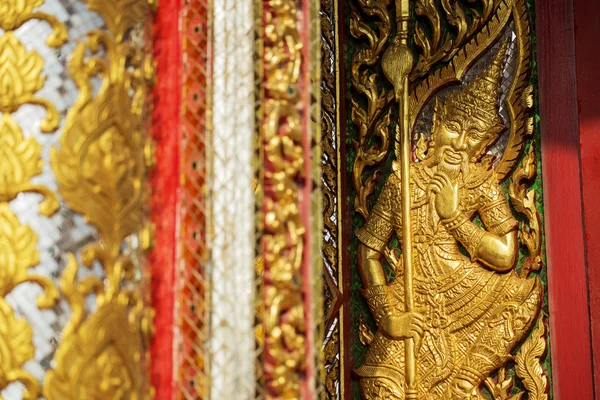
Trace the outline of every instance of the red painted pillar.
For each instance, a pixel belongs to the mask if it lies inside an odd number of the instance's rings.
[[[181,81],[181,45],[179,24],[180,14],[180,0],[161,0],[156,15],[153,34],[157,81],[154,91],[153,136],[156,146],[156,163],[151,180],[152,188],[152,216],[155,227],[155,247],[151,255],[151,267],[152,271],[151,294],[152,305],[156,312],[154,323],[155,331],[151,346],[151,381],[156,390],[156,399],[166,400],[174,398],[173,362],[175,281],[176,251],[178,243],[176,238],[177,212],[179,201],[179,164]]]
[[[583,222],[586,251],[586,260],[588,275],[593,361],[596,373],[594,379],[597,394],[600,388],[600,8],[597,0],[574,0],[575,52],[578,96],[577,100],[578,108],[582,190],[584,218]]]
[[[536,33],[538,45],[539,90],[542,138],[542,158],[549,286],[549,304],[554,398],[561,400],[593,400],[593,392],[588,294],[583,229],[579,149],[579,132],[577,112],[577,92],[573,8],[572,0],[536,0]]]

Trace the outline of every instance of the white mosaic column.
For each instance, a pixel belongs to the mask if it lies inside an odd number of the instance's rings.
[[[212,118],[213,126],[209,152],[212,169],[209,173],[209,187],[212,235],[208,244],[212,252],[208,269],[210,276],[210,322],[211,330],[208,349],[210,353],[209,370],[211,384],[210,397],[216,400],[242,400],[254,398],[254,280],[255,218],[253,181],[254,173],[253,162],[255,130],[254,125],[254,61],[253,2],[249,0],[221,0],[214,3],[213,87]]]

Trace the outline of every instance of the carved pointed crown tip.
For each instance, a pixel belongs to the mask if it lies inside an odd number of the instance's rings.
[[[503,75],[504,65],[506,57],[508,50],[508,39],[503,42],[498,52],[494,57],[491,64],[487,67],[481,75],[472,82],[474,85],[477,81],[484,80],[490,83],[494,90],[494,94],[499,96],[501,91],[501,86]]]
[[[448,97],[445,102],[447,106],[460,110],[470,115],[482,119],[491,124],[501,124],[501,119],[498,110],[498,104],[502,91],[502,83],[505,60],[508,52],[509,41],[505,40],[491,62],[482,73],[467,85],[464,89],[457,93]]]

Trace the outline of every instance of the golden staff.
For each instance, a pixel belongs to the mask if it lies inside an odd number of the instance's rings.
[[[411,207],[410,190],[410,181],[411,141],[410,132],[408,91],[409,75],[413,67],[413,57],[408,45],[409,22],[410,16],[409,12],[410,0],[396,0],[396,12],[398,32],[393,42],[384,53],[382,60],[383,72],[394,87],[395,97],[399,105],[399,116],[400,148],[396,147],[396,159],[401,161],[402,232],[403,246],[403,257],[405,300],[407,313],[415,311],[413,285],[412,242],[412,234],[410,212]],[[406,383],[405,394],[405,400],[417,400],[418,396],[416,376],[416,365],[415,342],[412,338],[406,338],[405,343],[405,379]]]

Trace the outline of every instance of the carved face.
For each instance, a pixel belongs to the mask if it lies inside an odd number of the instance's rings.
[[[478,118],[467,115],[463,112],[454,108],[450,108],[441,113],[436,112],[434,127],[434,163],[448,166],[450,168],[463,166],[471,160],[478,158],[491,142],[495,136],[498,126],[487,123]]]

